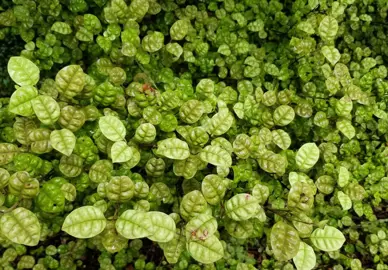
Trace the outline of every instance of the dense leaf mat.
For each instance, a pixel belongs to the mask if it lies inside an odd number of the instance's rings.
[[[333,270],[388,269],[387,209],[388,191],[388,113],[388,82],[387,78],[388,42],[387,0],[35,0],[1,0],[0,5],[0,252],[0,269],[92,269],[191,269],[277,269],[292,270],[329,269]]]

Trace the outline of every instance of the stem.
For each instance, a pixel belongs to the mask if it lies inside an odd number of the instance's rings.
[[[3,213],[8,213],[12,211],[18,206],[19,202],[18,200],[16,203],[11,206],[11,207],[5,210],[0,210],[0,213],[5,214]]]

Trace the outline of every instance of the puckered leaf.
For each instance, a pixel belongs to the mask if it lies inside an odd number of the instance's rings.
[[[126,130],[124,125],[117,117],[111,116],[104,116],[99,119],[99,126],[101,131],[104,135],[104,136],[110,140],[115,142],[124,140],[126,134]]]
[[[275,224],[272,228],[271,233],[271,244],[274,254],[275,258],[280,261],[287,261],[295,257],[299,250],[300,241],[298,233],[294,228],[284,222],[280,221]]]
[[[40,74],[39,68],[30,60],[26,58],[22,57],[11,57],[8,63],[8,72],[13,81],[21,86],[30,86],[35,85],[37,84],[39,80]]]
[[[31,102],[34,98],[38,96],[38,92],[36,88],[32,86],[23,86],[19,88],[12,94],[12,95],[10,99],[9,108],[8,106],[10,112],[20,115],[25,116],[32,116],[34,113]]]
[[[330,251],[335,251],[340,249],[344,243],[345,242],[345,238],[342,232],[339,230],[331,226],[326,226],[322,229],[318,228],[312,232],[310,239],[312,242],[318,249],[329,252]]]
[[[113,144],[111,150],[112,162],[116,163],[120,163],[125,162],[131,159],[132,155],[133,155],[132,150],[124,141],[118,141]]]
[[[176,138],[170,138],[158,142],[158,147],[156,151],[156,154],[164,156],[171,159],[179,160],[183,160],[189,157],[190,153],[188,145],[186,142]]]
[[[258,199],[254,196],[252,196],[249,194],[238,194],[236,195],[226,202],[225,207],[226,214],[232,219],[238,221],[246,220],[254,216],[256,213],[259,207],[259,203]]]
[[[226,167],[230,167],[232,164],[232,159],[230,154],[226,150],[221,147],[217,145],[207,145],[200,153],[200,158],[204,161],[213,165],[217,166]]]
[[[167,242],[171,241],[174,237],[176,229],[175,221],[168,215],[164,213],[160,212],[153,211],[147,213],[152,225],[151,228],[151,235],[147,236],[150,240],[158,242]]]
[[[301,170],[308,170],[312,168],[317,162],[318,161],[320,152],[318,147],[317,147],[315,143],[307,143],[301,146],[295,157],[296,163]]]
[[[43,95],[40,95],[31,101],[33,109],[36,115],[41,122],[46,125],[51,125],[55,123],[58,119],[60,115],[60,108],[58,104],[52,97]]]
[[[293,258],[293,261],[297,269],[298,270],[310,270],[314,268],[316,263],[316,256],[314,251],[312,247],[305,243],[301,241],[297,255]]]
[[[14,243],[20,244],[28,246],[35,246],[39,243],[41,231],[41,227],[37,217],[30,211],[22,207],[18,207],[10,212],[6,213],[0,217],[0,227],[1,233]]]
[[[59,130],[55,130],[51,132],[50,137],[50,142],[53,148],[65,155],[69,157],[72,153],[76,143],[76,138],[74,134],[70,130],[66,129],[63,129]]]
[[[62,226],[62,230],[75,237],[80,238],[90,238],[95,236],[101,233],[104,229],[106,225],[106,220],[103,213],[99,209],[92,206],[83,206],[72,211],[66,218]]]
[[[128,239],[134,239],[146,237],[152,234],[153,230],[151,220],[149,215],[145,212],[138,211],[134,210],[128,210],[121,214],[121,215],[116,222],[116,226],[117,232],[123,236]]]
[[[213,235],[205,240],[191,241],[188,244],[188,250],[193,258],[198,261],[205,264],[209,264],[217,261],[222,258],[224,254],[224,250],[222,245],[221,243],[215,235]]]

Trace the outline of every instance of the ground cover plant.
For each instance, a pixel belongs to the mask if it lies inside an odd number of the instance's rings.
[[[0,269],[236,269],[240,270],[261,269],[307,270],[314,269],[388,269],[388,175],[387,113],[388,91],[387,69],[388,53],[387,0],[200,0],[1,0],[0,9]]]

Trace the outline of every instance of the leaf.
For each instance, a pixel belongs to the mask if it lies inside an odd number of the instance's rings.
[[[288,133],[283,130],[279,129],[277,130],[273,130],[272,133],[273,141],[277,146],[283,150],[285,150],[289,148],[291,144],[291,139]]]
[[[123,141],[125,138],[126,133],[126,129],[123,123],[117,117],[113,116],[104,116],[99,119],[99,127],[104,136],[110,140],[115,142],[119,141]]]
[[[106,220],[101,210],[92,206],[83,206],[74,210],[66,217],[62,226],[62,230],[74,237],[79,238],[90,238],[95,236],[101,233],[104,229],[106,225]]]
[[[228,217],[229,217],[234,220],[239,221],[245,220],[249,219],[255,215],[259,207],[259,202],[257,198],[246,193],[247,194],[238,194],[234,196],[225,203],[225,211]]]
[[[4,165],[10,163],[19,151],[18,147],[16,145],[8,143],[0,143],[0,165]]]
[[[207,145],[200,153],[200,157],[202,160],[215,166],[226,167],[231,167],[232,165],[232,160],[231,156],[229,152],[217,145]]]
[[[197,261],[206,264],[210,264],[217,261],[223,257],[224,255],[224,251],[223,247],[221,243],[215,235],[212,236],[203,241],[199,240],[200,241],[190,241],[188,244],[188,250],[191,256]]]
[[[5,236],[10,240],[15,243],[28,246],[34,246],[38,245],[40,238],[41,231],[41,227],[37,217],[30,211],[22,207],[18,207],[10,212],[4,214],[0,219],[0,227],[1,233]]]
[[[210,135],[215,136],[219,136],[227,132],[231,127],[233,123],[234,119],[231,113],[227,110],[220,110],[219,112],[215,114],[212,118],[208,119],[203,126]]]
[[[281,126],[285,126],[289,124],[294,120],[295,114],[294,109],[291,107],[287,105],[282,105],[278,107],[277,107],[274,112],[273,115],[273,119],[275,124]]]
[[[150,240],[158,242],[167,242],[171,241],[174,237],[176,229],[175,221],[168,215],[164,213],[155,211],[151,211],[153,212],[148,212],[147,214],[151,222],[151,235],[147,236]]]
[[[24,116],[32,116],[34,113],[31,102],[34,98],[38,96],[38,92],[36,88],[32,86],[23,86],[14,91],[10,99],[9,105],[8,107],[9,111],[15,114],[21,115]]]
[[[317,147],[315,143],[307,143],[301,146],[295,157],[296,163],[298,167],[302,170],[308,170],[312,168],[317,162],[319,159],[320,152],[318,147]]]
[[[60,108],[58,104],[52,97],[43,95],[40,95],[31,101],[33,109],[36,115],[41,122],[46,125],[51,125],[55,123],[58,119],[60,115]]]
[[[204,240],[213,235],[217,230],[217,223],[216,219],[212,216],[207,214],[199,214],[191,219],[186,225],[185,229],[186,233],[186,236],[187,240]]]
[[[338,191],[337,196],[342,208],[344,211],[348,210],[352,208],[352,202],[349,196],[343,192],[342,191]]]
[[[220,176],[214,174],[210,174],[204,177],[201,185],[201,189],[204,197],[209,204],[215,205],[219,203],[225,195],[227,188],[227,181],[223,180]]]
[[[331,46],[323,46],[321,49],[322,54],[323,54],[328,61],[333,65],[334,65],[339,61],[341,56],[339,52],[335,47]]]
[[[22,57],[11,57],[8,62],[8,72],[10,76],[14,82],[21,86],[30,86],[35,85],[37,84],[39,80],[40,74],[39,68],[30,60],[26,58]]]
[[[184,236],[179,232],[177,230],[177,233],[175,233],[174,237],[171,241],[164,243],[159,243],[159,245],[162,249],[164,252],[164,256],[165,256],[168,263],[173,264],[177,263],[182,252],[186,250],[186,240]]]
[[[326,225],[323,229],[319,228],[313,231],[313,232],[310,237],[310,239],[314,245],[315,246],[319,249],[327,252],[339,250],[345,242],[345,238],[341,231],[331,226]]]
[[[298,233],[294,228],[287,224],[279,220],[272,228],[271,233],[271,244],[275,258],[280,261],[287,261],[291,259],[297,255],[299,249],[300,241]]]
[[[336,124],[337,129],[340,131],[350,140],[355,136],[355,129],[352,125],[350,121],[346,120],[339,120],[341,121],[337,121]]]
[[[111,151],[112,162],[115,163],[120,163],[125,162],[131,159],[133,155],[132,149],[128,146],[126,142],[122,141],[117,141],[119,142],[115,142],[112,146]]]
[[[186,142],[176,138],[171,138],[163,140],[162,140],[157,143],[158,147],[155,154],[160,155],[166,157],[170,159],[179,160],[183,160],[189,157],[190,153],[188,145]]]
[[[51,26],[51,30],[54,32],[61,33],[59,34],[66,35],[72,33],[72,30],[70,25],[64,22],[56,22]]]
[[[81,92],[84,87],[85,83],[85,75],[81,67],[77,65],[70,65],[61,69],[56,75],[55,80],[56,85],[59,92],[68,98],[72,98]]]
[[[316,264],[316,256],[314,251],[312,247],[305,243],[306,242],[301,241],[299,247],[298,253],[297,254],[293,259],[293,261],[297,269],[298,270],[310,270],[314,268]]]
[[[338,181],[338,185],[341,187],[345,187],[349,182],[350,175],[348,169],[346,167],[340,166],[339,170]]]
[[[128,239],[134,239],[146,237],[152,234],[152,225],[150,217],[146,212],[144,212],[133,210],[127,210],[123,212],[116,222],[116,229],[119,234]]]
[[[330,40],[335,38],[336,35],[339,27],[338,24],[337,20],[333,17],[329,16],[325,16],[322,20],[319,26],[318,31],[318,32],[321,37],[321,38]]]
[[[74,134],[70,130],[66,129],[62,129],[60,130],[55,130],[51,132],[50,137],[50,142],[53,148],[58,151],[67,156],[71,155],[74,149],[76,142],[76,138]]]

